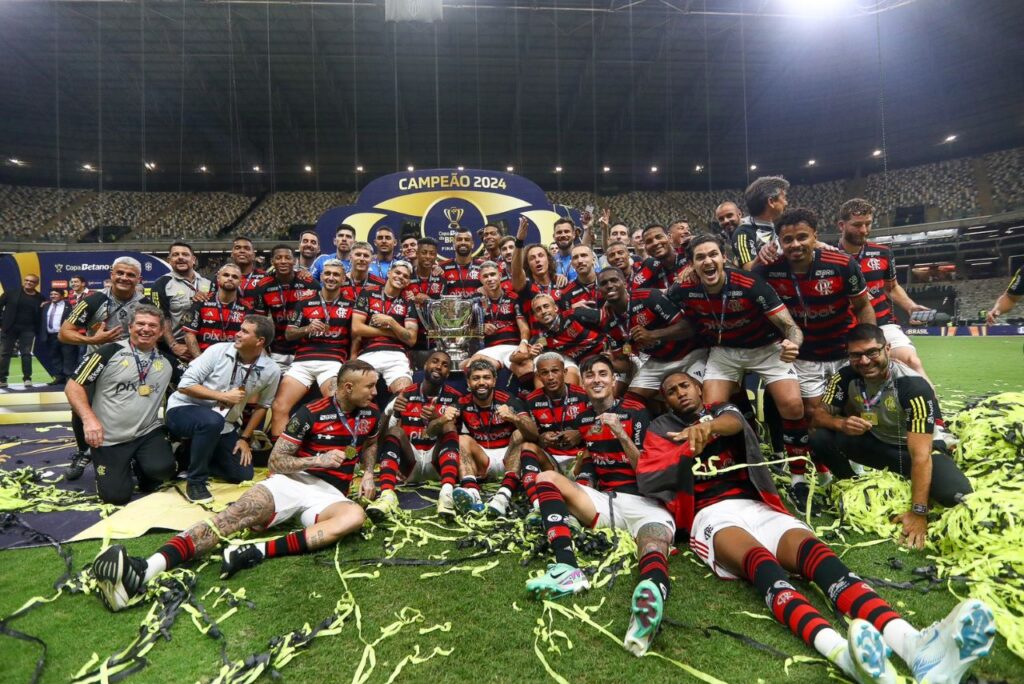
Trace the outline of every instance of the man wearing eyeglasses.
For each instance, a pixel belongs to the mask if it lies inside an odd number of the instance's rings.
[[[889,470],[911,480],[911,507],[902,517],[901,541],[912,548],[923,548],[926,538],[929,501],[933,499],[944,506],[953,506],[973,490],[967,479],[950,458],[943,443],[933,440],[936,419],[940,417],[938,402],[931,385],[919,374],[908,366],[891,358],[883,330],[876,325],[862,324],[854,327],[847,338],[849,363],[831,377],[822,404],[812,415],[811,449],[816,459],[828,466],[836,479],[854,476],[850,461],[876,468]]]

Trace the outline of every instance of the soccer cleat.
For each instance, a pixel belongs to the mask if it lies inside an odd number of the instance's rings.
[[[843,665],[847,664],[840,661],[840,666],[859,683],[881,682],[885,684],[895,684],[900,680],[889,658],[892,652],[877,629],[869,622],[856,618],[850,625],[847,642],[848,664],[852,671],[848,671]]]
[[[639,582],[633,593],[631,607],[632,614],[623,643],[624,647],[633,654],[639,657],[646,654],[658,630],[663,616],[664,600],[661,592],[655,583],[648,579]]]
[[[968,599],[957,605],[946,618],[931,625],[918,633],[914,657],[910,667],[916,681],[922,684],[958,684],[974,661],[990,653],[996,631],[993,614],[985,603],[977,599]]]
[[[202,504],[211,502],[215,499],[205,483],[199,482],[186,482],[186,497],[190,502]]]
[[[524,525],[526,529],[543,530],[543,520],[539,508],[533,507],[524,520]]]
[[[481,499],[479,490],[461,487],[456,487],[453,492],[454,505],[457,511],[460,515],[475,514],[482,514],[484,507]]]
[[[455,517],[456,511],[453,496],[453,486],[449,484],[442,485],[437,501],[437,514],[443,517],[451,519]]]
[[[252,568],[262,563],[265,557],[258,547],[253,544],[245,544],[238,546],[229,546],[224,549],[221,570],[221,579],[228,579],[241,570]]]
[[[123,545],[113,545],[100,552],[93,561],[92,570],[101,597],[106,606],[113,612],[120,611],[129,605],[133,599],[145,593],[145,576],[147,564],[144,559],[129,556]]]
[[[788,489],[789,496],[795,508],[799,514],[803,514],[807,511],[808,499],[810,492],[810,486],[805,482],[799,482],[791,485]]]
[[[393,490],[384,490],[377,499],[366,507],[366,513],[375,525],[380,525],[385,523],[390,518],[395,518],[401,516],[401,509],[396,494]]]
[[[504,493],[500,492],[491,497],[484,509],[488,518],[500,518],[506,515],[509,502],[508,498]]]
[[[70,464],[65,471],[65,479],[68,481],[74,481],[80,479],[84,473],[85,468],[90,464],[91,460],[90,456],[85,452],[78,451],[72,456]]]
[[[526,590],[536,599],[550,598],[555,599],[565,596],[577,594],[590,588],[589,580],[581,569],[564,563],[555,563],[549,565],[544,575],[526,581]]]
[[[8,387],[8,383],[5,381],[0,381],[0,389],[7,389]]]

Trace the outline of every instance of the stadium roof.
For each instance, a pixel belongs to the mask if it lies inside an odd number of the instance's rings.
[[[0,181],[56,185],[133,189],[352,189],[357,182],[408,167],[513,168],[549,189],[694,189],[743,185],[750,175],[780,172],[799,182],[813,182],[1024,144],[1024,4],[1016,0],[850,0],[836,17],[796,17],[791,0],[444,0],[442,22],[386,22],[384,0],[298,2],[157,0],[139,3],[66,1],[0,3],[0,153],[8,162],[0,166]]]

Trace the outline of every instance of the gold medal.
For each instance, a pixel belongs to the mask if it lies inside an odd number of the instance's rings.
[[[536,341],[535,344],[546,348],[548,344],[548,342],[547,338],[543,336],[539,336]]]
[[[358,454],[357,448],[353,446],[349,446],[345,448],[345,452],[346,460],[351,460],[356,458]]]
[[[151,394],[152,390],[150,386],[146,384],[141,384],[138,389],[138,393],[142,396],[147,396]]]
[[[631,355],[632,353],[632,347],[631,343],[628,342],[623,345],[622,350],[623,354],[627,356]]]
[[[873,426],[877,426],[879,422],[878,414],[873,411],[862,411],[861,414],[861,418]]]

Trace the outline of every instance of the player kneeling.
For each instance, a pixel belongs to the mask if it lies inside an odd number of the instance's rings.
[[[990,652],[996,631],[991,610],[976,598],[963,601],[943,620],[923,630],[915,630],[802,523],[790,515],[783,506],[763,460],[755,435],[732,404],[704,405],[701,384],[688,375],[676,372],[663,380],[662,393],[671,412],[654,420],[646,436],[638,470],[640,490],[667,503],[681,532],[690,536],[689,546],[718,576],[728,579],[743,577],[762,593],[775,618],[857,682],[895,682],[899,679],[887,656],[893,651],[908,664],[917,682],[959,682],[972,662]],[[853,619],[847,639],[843,638],[788,580],[791,571],[815,583],[840,611]]]
[[[336,394],[304,405],[292,417],[270,455],[269,468],[275,474],[248,490],[242,497],[211,519],[197,524],[172,538],[148,559],[129,556],[123,545],[114,545],[99,553],[92,566],[102,598],[111,611],[120,611],[145,592],[145,584],[164,571],[175,568],[213,549],[220,539],[246,529],[263,530],[298,516],[305,529],[266,541],[225,548],[221,576],[226,579],[241,569],[251,568],[267,558],[311,552],[330,545],[361,528],[365,519],[363,508],[346,498],[358,456],[365,470],[360,488],[362,496],[373,499],[375,491],[373,472],[380,416],[374,403],[378,373],[366,362],[356,360],[345,363],[339,371]]]
[[[400,513],[398,499],[394,491],[400,472],[407,483],[440,480],[441,486],[436,511],[443,516],[454,516],[453,490],[459,473],[459,440],[455,425],[458,413],[456,405],[463,394],[446,384],[452,361],[445,351],[432,351],[425,362],[423,381],[404,389],[385,411],[390,418],[389,428],[381,443],[379,454],[381,493],[377,500],[368,506],[366,512],[375,524],[380,524]]]
[[[667,554],[676,528],[670,513],[656,500],[640,495],[637,485],[635,468],[650,418],[643,404],[628,396],[617,401],[614,396],[615,372],[610,359],[602,355],[584,362],[581,367],[583,384],[592,405],[579,419],[580,431],[588,449],[579,481],[591,483],[583,486],[554,471],[542,472],[537,479],[537,493],[545,531],[556,560],[543,575],[527,581],[527,590],[537,597],[548,596],[556,598],[589,589],[589,581],[578,565],[572,545],[572,535],[566,520],[570,513],[590,527],[613,527],[627,530],[637,540],[640,580],[632,596],[632,615],[624,642],[625,647],[638,656],[646,653],[661,621],[670,583],[667,567]]]

